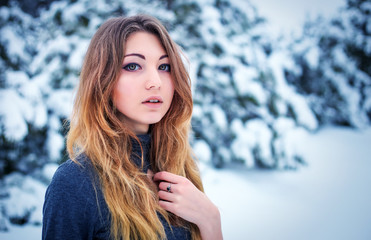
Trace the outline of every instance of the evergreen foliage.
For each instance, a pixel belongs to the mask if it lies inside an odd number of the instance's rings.
[[[232,163],[241,163],[250,168],[295,168],[305,162],[295,148],[296,139],[307,131],[314,131],[322,124],[337,124],[358,127],[369,125],[371,116],[371,90],[370,69],[371,40],[370,1],[350,0],[336,19],[329,21],[321,19],[306,24],[301,38],[282,41],[272,38],[264,29],[264,20],[248,2],[235,0],[164,0],[158,1],[60,0],[38,5],[38,10],[33,11],[21,1],[9,1],[9,5],[0,7],[0,185],[4,187],[0,195],[0,229],[6,229],[6,222],[40,224],[42,202],[35,193],[43,192],[57,166],[66,159],[64,138],[72,105],[74,91],[85,52],[92,36],[101,23],[113,16],[147,13],[160,19],[169,30],[171,35],[186,53],[193,82],[194,106],[192,143],[199,159],[220,167]],[[35,200],[22,205],[22,211],[15,211],[14,207],[23,189],[34,193]]]
[[[313,22],[309,22],[305,27],[303,36],[292,44],[292,49],[294,58],[300,70],[298,74],[286,71],[287,81],[294,85],[299,92],[307,96],[310,101],[310,105],[321,124],[333,124],[357,127],[362,127],[370,124],[371,116],[371,28],[370,18],[371,2],[362,0],[348,0],[347,6],[342,9],[337,17],[328,22],[320,18]]]

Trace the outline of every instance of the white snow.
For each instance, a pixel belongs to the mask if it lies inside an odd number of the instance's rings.
[[[6,50],[10,56],[22,56],[27,54],[24,54],[25,44],[25,43],[22,38],[15,33],[14,29],[13,29],[9,26],[4,26],[6,27],[2,27],[0,31],[0,35],[2,36],[2,41],[5,41],[7,44]],[[13,59],[11,60],[15,60],[17,59]]]
[[[298,140],[298,144],[305,156],[308,166],[300,168],[296,171],[267,171],[236,169],[228,169],[217,170],[201,162],[202,175],[207,195],[219,208],[221,212],[224,239],[229,240],[249,239],[254,240],[297,240],[328,239],[347,240],[351,239],[364,240],[371,239],[371,233],[369,225],[371,221],[371,190],[369,186],[371,179],[370,171],[371,167],[371,149],[368,145],[371,141],[371,128],[361,131],[357,131],[345,128],[328,127],[315,134],[308,135]],[[41,238],[41,226],[28,225],[20,227],[10,225],[9,232],[0,232],[0,238],[9,240],[22,239],[36,240]],[[40,203],[44,196],[40,193],[39,199]]]
[[[266,122],[272,123],[278,138],[274,143],[275,151],[286,154],[287,162],[298,153],[302,154],[308,165],[296,171],[264,171],[227,168],[222,170],[217,170],[209,166],[212,153],[209,145],[203,140],[196,141],[194,150],[201,161],[200,166],[207,194],[220,207],[225,239],[362,239],[371,239],[369,224],[371,220],[371,192],[369,187],[371,166],[370,157],[371,128],[358,132],[350,129],[328,128],[310,136],[291,119],[283,118],[273,121],[251,120],[244,125],[241,120],[236,120],[230,125],[237,137],[232,144],[233,153],[245,160],[246,166],[254,166],[252,150],[259,145],[261,157],[272,160],[271,146],[272,132]],[[60,118],[70,115],[72,103],[72,91],[52,89],[52,77],[58,74],[64,60],[52,57],[57,54],[70,54],[66,64],[73,70],[78,70],[87,47],[88,40],[58,35],[53,40],[38,43],[41,50],[30,63],[29,69],[32,79],[22,72],[6,72],[6,80],[14,89],[0,90],[0,116],[7,139],[20,140],[28,134],[27,123],[33,123],[37,128],[49,124],[47,144],[50,158],[58,161],[65,140],[59,132],[61,125]],[[280,116],[286,116],[289,107],[293,108],[298,124],[312,130],[316,129],[318,124],[305,99],[294,91],[285,80],[283,69],[295,70],[295,65],[286,53],[277,51],[270,56],[267,64],[267,57],[261,46],[245,35],[229,40],[225,39],[219,19],[220,13],[208,5],[201,9],[205,21],[201,27],[207,44],[219,44],[228,56],[215,57],[211,54],[196,59],[195,56],[207,53],[201,52],[194,53],[195,62],[203,60],[210,66],[224,63],[238,68],[236,59],[230,56],[243,54],[252,67],[265,66],[272,69],[280,98],[276,102]],[[0,232],[0,239],[41,239],[41,210],[46,187],[31,177],[14,174],[7,176],[9,187],[9,198],[1,198],[0,210],[14,217],[27,211],[31,213],[30,224],[21,227],[7,224],[11,230],[6,233]],[[321,1],[254,1],[270,22],[264,30],[274,36],[275,31],[269,32],[270,26],[278,31],[289,31],[296,27],[302,27],[300,23],[314,11],[324,13],[335,12],[341,0]],[[250,95],[261,105],[266,103],[268,93],[255,81],[259,76],[258,72],[244,67],[244,71],[236,72],[236,84],[241,94]],[[29,55],[24,52],[24,43],[18,35],[17,28],[5,27],[1,30],[12,58],[20,56],[25,60]],[[215,125],[224,131],[228,126],[226,115],[218,105],[199,106],[195,105],[194,116],[203,116],[205,112],[212,116],[212,120],[204,117],[203,122],[215,121]],[[67,2],[55,3],[51,7],[50,14],[44,13],[43,17],[52,16],[56,10],[63,10],[63,18],[69,24],[73,24],[84,10],[82,3],[76,3],[73,8],[65,9]],[[349,97],[351,118],[357,126],[366,121],[357,112],[358,94],[353,93],[349,86],[339,84],[342,94]],[[154,5],[149,8],[140,6],[135,2],[129,2],[131,9],[128,15],[144,10],[166,19],[172,19],[175,15]],[[204,76],[211,79],[210,84],[225,86],[230,83],[228,75],[205,68]],[[318,64],[319,53],[317,48],[310,48],[306,56],[312,68]],[[58,164],[53,163],[45,166],[40,172],[44,180],[50,180]],[[232,152],[221,145],[217,152],[228,161]],[[344,65],[346,59],[341,50],[335,60]],[[90,23],[90,31],[103,20],[95,17]],[[212,139],[217,137],[216,131],[204,131]],[[255,18],[255,12],[248,7],[248,17]],[[67,85],[74,80],[71,76],[66,76]],[[1,8],[0,15],[6,19],[5,9]],[[357,35],[357,44],[363,44],[363,39]],[[371,98],[367,98],[365,107],[371,106]],[[249,46],[239,48],[242,40]],[[241,1],[235,0],[232,4],[239,5]],[[204,102],[212,102],[205,95]],[[317,45],[309,42],[304,47]],[[267,120],[270,114],[261,114]],[[99,2],[105,9],[109,6]],[[362,76],[365,83],[369,79]],[[355,68],[351,64],[346,68]],[[184,37],[180,32],[178,38]],[[51,61],[45,62],[51,56]],[[337,31],[333,28],[328,31]]]
[[[225,114],[225,113],[218,105],[214,104],[215,105],[210,106],[210,111],[213,117],[212,118],[215,122],[218,127],[222,129],[226,129],[228,124],[227,121]]]
[[[50,118],[49,122],[49,126],[47,138],[47,144],[49,156],[52,161],[58,161],[60,158],[61,151],[63,150],[64,144],[64,138],[59,132],[60,127],[61,129],[61,124],[59,119],[56,115],[52,115]]]
[[[244,124],[238,119],[235,119],[232,123],[231,127],[233,132],[236,136],[236,139],[233,140],[232,147],[233,151],[239,158],[244,159],[247,166],[253,166],[253,157],[252,153],[254,150],[258,150],[259,158],[268,164],[271,164],[272,158],[270,145],[272,137],[272,133],[265,122],[260,119],[256,119],[250,120]]]
[[[75,69],[79,70],[80,69],[84,59],[85,54],[87,50],[90,40],[82,40],[80,39],[75,41],[79,41],[76,45],[74,50],[69,57],[68,62],[68,64],[71,69]]]
[[[339,7],[345,4],[345,0],[328,0],[324,1],[320,0],[314,0],[310,1],[302,0],[266,0],[262,1],[256,0],[250,0],[254,6],[256,6],[259,14],[267,18],[267,22],[266,27],[267,31],[274,35],[288,34],[292,33],[294,34],[299,32],[303,23],[309,19],[315,19],[319,15],[329,18],[333,16],[337,13]]]
[[[76,2],[72,4],[67,8],[63,10],[63,18],[64,22],[70,22],[74,23],[78,21],[78,16],[83,15],[84,12],[85,14],[86,8],[82,2]]]
[[[8,187],[9,198],[7,198],[1,202],[4,206],[5,212],[6,210],[6,215],[13,218],[23,216],[25,212],[30,213],[29,220],[30,224],[41,224],[42,220],[42,212],[43,200],[42,200],[46,190],[46,186],[39,181],[29,176],[25,176],[18,173],[13,173],[6,176],[5,181]],[[22,239],[27,239],[26,237]]]
[[[49,109],[52,109],[54,113],[58,116],[63,117],[68,117],[72,111],[73,99],[73,91],[68,89],[62,89],[60,90],[54,90],[52,94],[50,96],[47,103]]]
[[[286,101],[288,105],[292,107],[296,115],[296,119],[299,124],[311,130],[314,130],[318,127],[318,123],[313,113],[309,107],[304,97],[295,92],[294,88],[287,84],[284,76],[283,69],[289,69],[293,67],[292,59],[288,57],[285,52],[279,52],[272,54],[269,59],[269,65],[271,66],[275,79],[277,86],[277,91],[278,95]]]
[[[353,125],[359,128],[367,127],[368,123],[368,118],[366,114],[367,113],[360,111],[363,110],[359,108],[359,104],[361,96],[357,93],[357,89],[350,86],[350,85],[344,75],[338,73],[329,68],[326,70],[325,75],[336,81],[337,87],[341,95],[347,97],[347,108],[346,110]]]
[[[42,176],[50,182],[51,181],[53,176],[55,172],[59,166],[58,164],[54,163],[49,163],[45,165],[44,166],[42,169]]]
[[[247,134],[243,134],[245,130],[243,125],[241,121],[239,120],[234,120],[232,124],[232,129],[234,132],[238,132],[240,133],[236,139],[233,142],[231,146],[234,153],[237,158],[244,161],[246,166],[250,167],[254,166],[254,158],[249,147],[247,147],[249,142],[249,137]]]
[[[20,140],[24,138],[28,132],[27,125],[25,119],[30,111],[28,111],[31,107],[29,103],[20,98],[18,94],[12,89],[5,90],[0,90],[0,118],[4,118],[2,120],[4,127],[4,131],[5,136],[9,139],[16,140]]]
[[[259,105],[262,105],[266,103],[267,99],[267,95],[260,82],[260,84],[256,81],[259,77],[259,74],[257,69],[253,67],[238,67],[234,72],[234,81],[236,85],[236,88],[242,96],[251,96],[257,101]]]
[[[327,128],[314,135],[309,135],[298,140],[308,163],[308,167],[302,167],[297,171],[266,171],[234,169],[217,170],[204,167],[203,176],[206,192],[209,196],[220,209],[222,217],[223,234],[225,239],[256,239],[260,240],[281,239],[285,240],[298,239],[304,240],[308,239],[356,239],[361,240],[371,239],[371,233],[369,225],[371,221],[371,190],[369,186],[371,179],[370,173],[371,167],[369,142],[371,142],[371,129],[361,132],[338,128]]]
[[[317,68],[318,66],[319,59],[320,55],[320,49],[317,47],[314,46],[310,48],[306,55],[306,58],[308,62],[312,68]]]
[[[48,132],[47,141],[48,153],[51,161],[56,161],[60,160],[61,151],[63,150],[64,144],[64,138],[56,131],[52,129],[51,128]]]
[[[308,133],[304,128],[295,126],[295,122],[289,118],[280,117],[277,121],[274,122],[273,127],[277,135],[277,139],[274,140],[274,144],[275,150],[277,154],[282,159],[278,163],[279,168],[284,168],[289,166],[295,168],[299,165],[298,164],[295,158],[296,158],[302,155],[301,148],[302,140]]]
[[[206,162],[210,162],[212,157],[212,153],[210,148],[208,144],[203,140],[198,140],[194,143],[193,148],[194,152],[198,153],[197,154],[197,159],[200,161]]]

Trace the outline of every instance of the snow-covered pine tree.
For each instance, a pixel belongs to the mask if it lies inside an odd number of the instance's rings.
[[[182,37],[179,41],[185,49],[190,59],[196,81],[194,97],[195,103],[193,122],[194,138],[194,145],[201,158],[210,161],[217,167],[221,167],[224,163],[235,162],[243,162],[249,167],[265,167],[269,168],[284,167],[293,167],[301,160],[298,153],[294,150],[293,141],[289,139],[288,135],[294,136],[294,132],[300,132],[302,127],[309,129],[314,129],[318,126],[316,120],[302,97],[294,92],[287,84],[283,76],[284,69],[293,67],[291,56],[284,51],[272,49],[272,41],[262,26],[263,19],[258,16],[255,8],[248,3],[242,3],[238,1],[206,1],[199,5],[190,1],[185,9],[194,9],[189,13],[185,15],[183,23],[191,21],[197,24],[179,26],[175,31]],[[190,13],[194,16],[192,20],[187,19]],[[187,42],[183,40],[186,35]]]
[[[1,160],[0,165],[0,177],[15,171],[27,173],[31,170],[39,167],[49,160],[45,158],[47,151],[45,148],[45,140],[47,133],[47,111],[39,88],[35,82],[31,81],[32,74],[28,66],[37,53],[36,43],[39,37],[36,30],[39,26],[38,22],[34,21],[33,17],[25,13],[18,6],[14,6],[10,8],[2,7],[0,10],[0,112],[1,127],[0,130],[0,156]]]
[[[1,214],[14,223],[27,223],[40,224],[43,193],[46,185],[42,187],[35,182],[35,178],[47,183],[58,165],[66,156],[64,152],[64,135],[66,130],[63,126],[71,110],[74,86],[77,82],[82,60],[91,37],[102,22],[111,16],[147,13],[157,17],[165,23],[174,39],[182,46],[189,60],[194,92],[193,143],[197,156],[202,160],[211,161],[217,168],[228,162],[241,162],[250,167],[282,168],[295,166],[302,161],[295,147],[295,139],[308,130],[316,130],[318,123],[305,98],[300,93],[310,94],[296,89],[287,82],[294,83],[293,77],[301,76],[301,65],[296,65],[291,50],[276,47],[275,41],[264,30],[264,25],[255,8],[247,2],[235,0],[208,0],[200,1],[164,0],[160,1],[140,0],[133,1],[85,0],[63,0],[52,2],[48,8],[43,8],[35,15],[26,14],[16,5],[0,8],[0,54],[0,88],[1,164],[0,169],[5,192],[0,202]],[[31,201],[25,202],[19,201],[25,193]],[[322,119],[321,112],[314,108],[318,118]],[[317,99],[321,100],[323,96],[319,95]],[[317,47],[319,53],[323,50]]]
[[[295,72],[286,71],[286,76],[289,82],[294,85],[299,92],[308,96],[311,107],[315,113],[321,124],[336,124],[357,127],[362,127],[370,124],[371,116],[371,26],[370,18],[371,6],[370,1],[358,0],[348,0],[346,7],[342,8],[338,15],[330,20],[319,18],[316,21],[308,22],[304,30],[302,37],[292,44],[293,55],[300,70]]]
[[[28,172],[41,167],[47,162],[59,162],[63,159],[64,135],[63,122],[68,117],[71,107],[73,89],[77,82],[79,70],[85,50],[92,35],[99,25],[110,16],[143,12],[151,14],[159,18],[167,25],[175,39],[184,49],[190,60],[195,83],[195,114],[194,118],[195,142],[202,140],[207,144],[213,154],[211,158],[215,166],[220,166],[225,162],[236,160],[249,162],[248,166],[278,166],[273,162],[279,162],[273,143],[276,137],[272,119],[282,116],[294,117],[296,109],[291,106],[287,106],[287,111],[277,112],[277,105],[286,106],[288,101],[282,102],[276,89],[275,79],[268,62],[273,50],[268,37],[258,25],[263,21],[257,14],[255,8],[246,2],[242,9],[239,1],[160,1],[154,4],[146,0],[109,3],[103,0],[91,2],[84,0],[78,1],[55,1],[46,9],[41,9],[39,14],[35,17],[25,13],[15,4],[9,8],[3,7],[1,11],[2,27],[2,70],[1,81],[3,90],[2,131],[3,156],[4,162],[1,172],[8,173],[15,171]],[[237,126],[246,124],[251,119],[260,120],[269,136],[255,143],[242,152],[249,153],[253,157],[247,161],[243,153],[236,153],[232,145],[239,136]],[[261,153],[266,155],[262,161]],[[232,132],[232,122],[235,126]]]

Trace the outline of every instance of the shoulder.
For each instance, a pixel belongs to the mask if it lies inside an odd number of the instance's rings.
[[[88,172],[89,171],[93,170],[90,161],[88,157],[84,155],[77,157],[76,161],[73,161],[70,159],[60,165],[55,173],[53,178],[66,176],[67,175],[77,175],[81,177],[84,177]]]
[[[77,163],[68,159],[65,163],[61,164],[55,173],[47,191],[47,196],[49,193],[50,197],[54,197],[63,198],[64,201],[75,200],[73,201],[85,199],[87,202],[92,197],[96,195],[95,193],[99,186],[98,182],[98,177],[90,163],[88,158],[84,156],[77,159]]]
[[[91,181],[97,176],[94,171],[93,167],[89,161],[88,157],[81,157],[76,160],[77,162],[71,161],[73,160],[68,160],[59,166],[52,179],[51,184],[57,183],[63,185],[80,185],[86,183],[86,181]]]
[[[62,164],[60,166],[55,173],[51,182],[47,189],[44,202],[43,211],[43,239],[92,239],[92,236],[98,232],[102,232],[107,233],[109,228],[108,215],[108,210],[103,197],[97,175],[87,157],[79,158],[77,162],[69,160]]]

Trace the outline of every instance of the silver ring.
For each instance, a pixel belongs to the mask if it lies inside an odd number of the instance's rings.
[[[171,193],[171,183],[169,183],[169,186],[167,188],[167,192]]]

